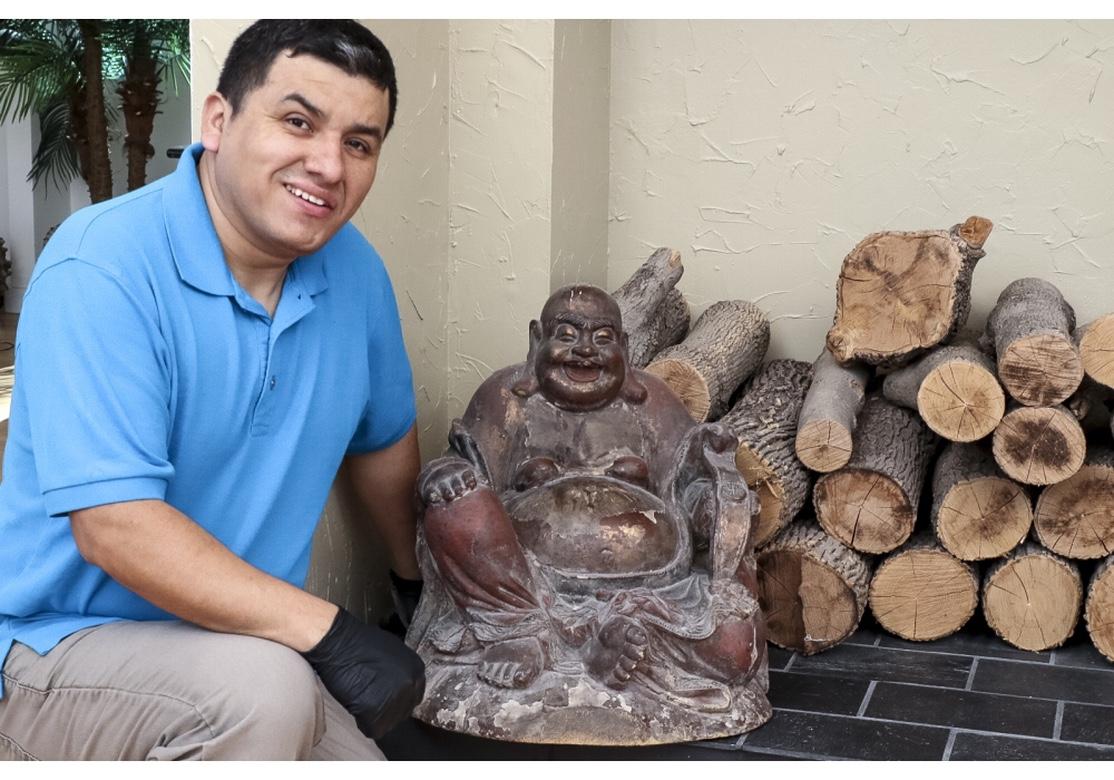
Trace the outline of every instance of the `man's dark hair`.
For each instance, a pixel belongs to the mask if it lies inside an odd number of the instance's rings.
[[[392,128],[397,104],[397,86],[394,66],[389,52],[380,39],[364,26],[352,20],[258,20],[236,38],[222,68],[217,89],[230,103],[234,113],[240,109],[248,94],[264,84],[274,60],[281,55],[309,55],[338,67],[351,76],[363,76],[388,93],[389,112],[384,135]]]

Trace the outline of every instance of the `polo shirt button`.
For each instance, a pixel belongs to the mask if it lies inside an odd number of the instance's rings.
[[[273,390],[275,389],[277,382],[277,378],[276,376],[272,376],[270,380],[270,389]]]

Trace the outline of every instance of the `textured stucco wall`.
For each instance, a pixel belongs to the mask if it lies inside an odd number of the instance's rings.
[[[812,359],[820,350],[835,307],[834,284],[843,258],[862,237],[876,230],[946,228],[976,213],[996,224],[974,278],[972,322],[981,324],[1001,289],[1017,276],[1041,276],[1058,284],[1084,321],[1111,308],[1114,174],[1111,139],[1114,122],[1114,74],[1104,74],[1105,64],[1114,61],[1114,23],[1041,21],[863,22],[749,22],[617,21],[612,24],[610,255],[609,282],[622,282],[651,247],[668,244],[681,250],[687,271],[680,284],[697,314],[714,301],[734,296],[758,301],[774,319],[770,355]]]

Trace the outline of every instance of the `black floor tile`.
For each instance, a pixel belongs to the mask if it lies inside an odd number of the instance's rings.
[[[775,710],[773,719],[763,726],[747,735],[742,744],[743,749],[759,749],[782,750],[824,758],[840,758],[862,760],[940,760],[948,739],[948,729],[917,725],[892,723],[841,716],[779,710]]]
[[[590,746],[557,745],[552,747],[550,760],[569,761],[606,761],[610,760],[629,761],[757,761],[768,760],[767,756],[742,750],[729,751],[713,749],[698,744],[678,744],[676,745],[661,745],[633,748],[617,748]]]
[[[772,671],[770,675],[769,699],[773,707],[777,708],[850,715],[856,715],[869,685],[869,681],[823,675]]]
[[[984,626],[974,626],[971,630],[965,629],[949,636],[930,642],[913,642],[891,635],[884,635],[879,646],[925,651],[987,657],[1009,658],[1037,662],[1048,662],[1052,659],[1050,652],[1036,653],[1015,648],[1002,640],[989,629]]]
[[[1114,663],[1103,656],[1086,637],[1076,637],[1064,646],[1054,650],[1053,663],[1058,666],[1089,668],[1114,671]]]
[[[795,653],[792,652],[768,643],[767,648],[769,670],[783,670]]]
[[[967,657],[926,652],[912,652],[896,649],[842,644],[816,656],[796,658],[790,668],[794,672],[843,677],[862,680],[883,680],[962,688],[966,686],[972,661]]]
[[[1114,707],[1095,706],[1071,703],[1065,703],[1060,738],[1064,740],[1114,745]]]
[[[1049,738],[1054,737],[1057,702],[1001,695],[880,682],[876,685],[865,712],[866,716],[917,723]]]
[[[1079,760],[1114,760],[1114,747],[1106,748],[1072,744],[1054,741],[958,732],[949,757],[950,761],[1003,760],[1029,760],[1052,761]]]
[[[1114,666],[1109,670],[1087,669],[989,659],[980,659],[973,681],[972,690],[1095,704],[1106,704],[1114,701]]]

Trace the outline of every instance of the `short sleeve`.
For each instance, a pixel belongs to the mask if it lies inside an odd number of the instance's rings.
[[[348,454],[359,454],[383,449],[397,442],[409,431],[416,419],[416,409],[411,368],[405,348],[398,309],[391,283],[383,266],[377,263],[375,282],[369,303],[368,332],[369,399],[363,416],[348,448]]]
[[[17,338],[15,380],[25,398],[39,486],[50,516],[61,516],[75,510],[104,504],[144,499],[164,499],[173,472],[167,450],[170,421],[170,381],[166,347],[160,333],[153,300],[143,302],[113,274],[79,259],[68,259],[50,267],[36,277],[25,296]]]

